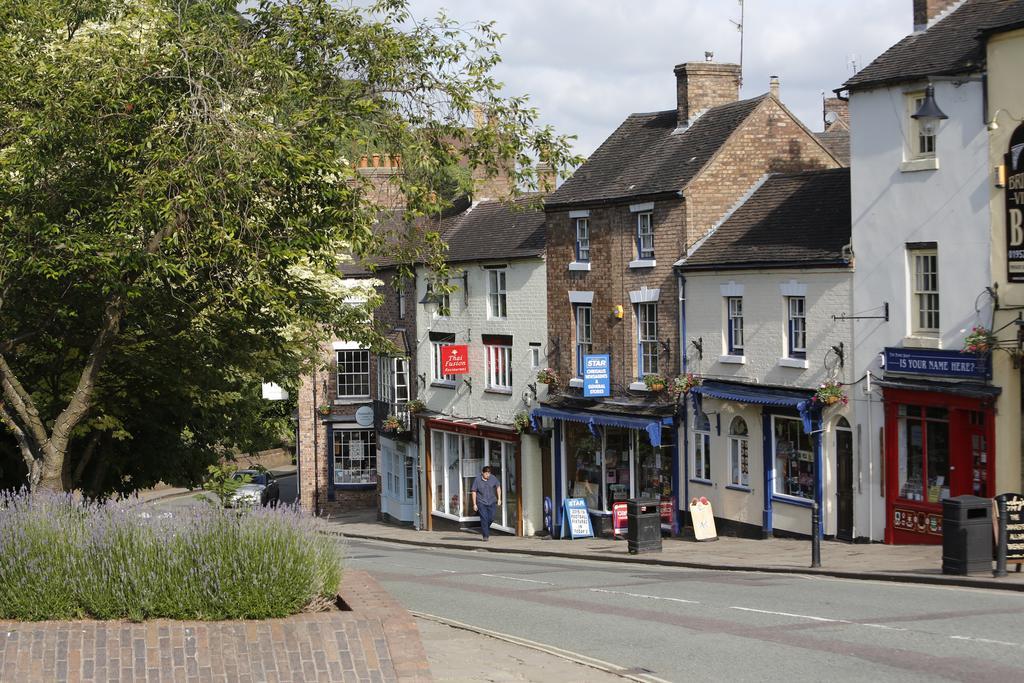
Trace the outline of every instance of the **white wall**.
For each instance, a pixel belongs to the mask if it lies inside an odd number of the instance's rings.
[[[851,310],[852,271],[841,269],[812,269],[804,270],[762,270],[689,273],[686,277],[686,329],[688,340],[703,338],[703,360],[699,360],[690,345],[688,369],[708,379],[721,379],[747,383],[813,389],[830,377],[848,383],[853,376],[849,353],[852,347],[851,322],[831,319]],[[758,407],[705,398],[703,408],[711,420],[711,485],[689,481],[689,497],[705,496],[711,501],[715,516],[758,527],[762,525],[764,501],[764,456],[763,421],[772,419]],[[823,496],[824,534],[836,534],[836,505],[835,422],[843,415],[852,424],[851,408],[838,405],[825,410],[823,417],[822,451],[824,463]],[[786,339],[787,315],[784,290],[793,292],[793,285],[806,285],[807,368],[785,367],[778,362],[787,355]],[[745,419],[749,434],[749,492],[728,487],[730,479],[729,425],[737,414]],[[744,364],[721,362],[720,357],[726,354],[724,285],[726,293],[740,295],[737,287],[742,287],[744,314]],[[773,528],[803,534],[810,534],[810,513],[806,508],[779,502],[773,502]],[[831,347],[842,343],[847,354],[844,366],[840,368]],[[692,463],[693,438],[691,430],[686,452],[687,463]],[[693,410],[687,410],[686,418],[692,430]],[[825,368],[826,353],[834,373],[830,375]]]
[[[487,316],[487,270],[478,262],[452,265],[452,282],[458,288],[451,294],[450,316],[440,318],[433,313],[437,309],[416,304],[418,338],[416,342],[417,370],[426,380],[418,384],[420,398],[430,410],[449,417],[483,418],[494,423],[511,425],[515,413],[529,410],[537,400],[546,396],[547,386],[536,384],[537,369],[531,365],[531,342],[540,344],[540,367],[548,366],[546,265],[542,257],[504,261],[487,261],[486,266],[507,263],[507,320],[489,320]],[[523,532],[529,536],[542,527],[541,453],[537,437],[524,434],[519,451],[523,500]],[[454,388],[431,386],[432,349],[429,335],[430,331],[454,333],[456,344],[468,344],[470,373],[459,377]],[[481,337],[485,334],[513,335],[512,393],[506,394],[487,392],[486,359]],[[426,292],[428,272],[420,267],[417,271],[416,301],[421,301]],[[463,288],[462,270],[468,274],[468,305]],[[536,399],[528,384],[535,384],[538,393]],[[472,388],[463,383],[464,378],[471,380]]]
[[[854,323],[853,367],[856,378],[868,371],[881,375],[878,355],[886,346],[936,345],[941,348],[960,349],[965,332],[978,322],[991,320],[984,288],[991,283],[987,138],[982,115],[982,83],[969,81],[957,87],[952,82],[936,81],[936,102],[949,118],[940,125],[936,141],[938,170],[902,171],[909,125],[904,93],[923,90],[925,82],[850,94],[853,245],[856,263],[853,293],[853,310],[862,315],[881,315],[883,303],[889,303],[890,321],[867,320]],[[866,396],[862,385],[850,395],[855,403],[858,423],[854,445],[863,464],[861,494],[855,500],[855,534],[881,541],[884,529],[884,499],[880,494],[879,431],[884,424],[880,396]],[[910,297],[906,246],[907,242],[937,242],[938,248],[941,331],[935,343],[910,337]]]
[[[826,379],[825,357],[831,347],[842,342],[848,353],[852,342],[849,322],[832,320],[832,316],[850,312],[852,276],[849,270],[825,269],[802,270],[763,270],[686,273],[686,332],[689,340],[703,338],[703,360],[697,360],[692,345],[689,349],[688,369],[705,377],[789,387],[814,388]],[[807,328],[807,369],[787,367],[779,363],[787,354],[786,340],[787,312],[783,287],[806,285],[805,299]],[[723,285],[731,292],[733,287],[742,287],[745,347],[743,364],[721,362],[720,357],[727,354],[725,325],[726,315]],[[848,355],[845,368],[839,371],[838,378],[845,382],[852,376]]]

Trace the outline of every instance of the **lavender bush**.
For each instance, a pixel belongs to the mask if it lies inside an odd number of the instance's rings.
[[[204,505],[173,516],[152,516],[122,503],[89,504],[66,495],[28,494],[0,494],[0,619],[36,620],[85,618],[142,620],[149,618],[197,619],[255,619],[285,616],[307,610],[321,609],[332,603],[341,581],[341,555],[334,540],[316,533],[315,522],[292,508],[256,509],[242,513]]]

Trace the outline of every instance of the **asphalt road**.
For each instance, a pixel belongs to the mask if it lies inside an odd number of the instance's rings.
[[[345,541],[350,566],[368,570],[409,609],[540,642],[671,680],[798,680],[1001,681],[1024,680],[1024,594],[791,575],[693,570],[434,549],[352,540]],[[467,652],[465,657],[478,657],[487,653]]]

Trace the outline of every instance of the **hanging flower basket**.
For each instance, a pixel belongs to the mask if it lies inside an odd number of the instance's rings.
[[[992,331],[982,326],[974,326],[969,334],[965,337],[963,351],[967,353],[984,354],[989,352],[996,346],[997,340]]]
[[[517,434],[522,434],[530,431],[531,428],[529,415],[526,412],[522,411],[515,414],[513,418],[513,426]]]
[[[666,381],[664,377],[658,374],[648,374],[643,377],[644,383],[649,390],[656,393],[664,390],[666,386]]]
[[[548,367],[539,371],[537,375],[536,380],[539,384],[554,385],[558,382],[557,374],[553,368]]]
[[[332,410],[331,405],[327,404],[323,404],[318,406],[317,410],[320,414],[325,416],[330,414]]]
[[[407,408],[411,414],[416,414],[420,413],[424,411],[426,407],[424,402],[418,399],[414,399],[407,402]]]
[[[677,395],[685,395],[692,389],[702,383],[702,378],[694,373],[687,373],[683,376],[676,377],[673,381],[673,392]]]
[[[385,418],[382,424],[383,431],[396,432],[402,429],[403,425],[399,418],[394,415],[390,415]]]
[[[846,405],[848,404],[848,397],[839,383],[835,381],[831,380],[820,385],[812,399],[813,402],[829,406],[839,403]]]

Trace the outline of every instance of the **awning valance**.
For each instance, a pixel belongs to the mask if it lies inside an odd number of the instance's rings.
[[[565,410],[541,406],[534,409],[531,413],[531,419],[535,430],[539,429],[539,420],[543,417],[548,417],[554,419],[572,421],[586,424],[593,433],[598,425],[619,427],[630,429],[645,430],[648,434],[651,445],[657,447],[661,446],[661,430],[662,424],[672,424],[674,418],[637,417],[622,415],[581,411]]]
[[[690,390],[690,395],[693,399],[695,414],[701,413],[702,398],[706,397],[748,404],[796,409],[802,419],[804,431],[809,434],[813,429],[812,420],[816,413],[820,413],[820,408],[812,400],[813,393],[798,391],[711,381],[706,381]]]

